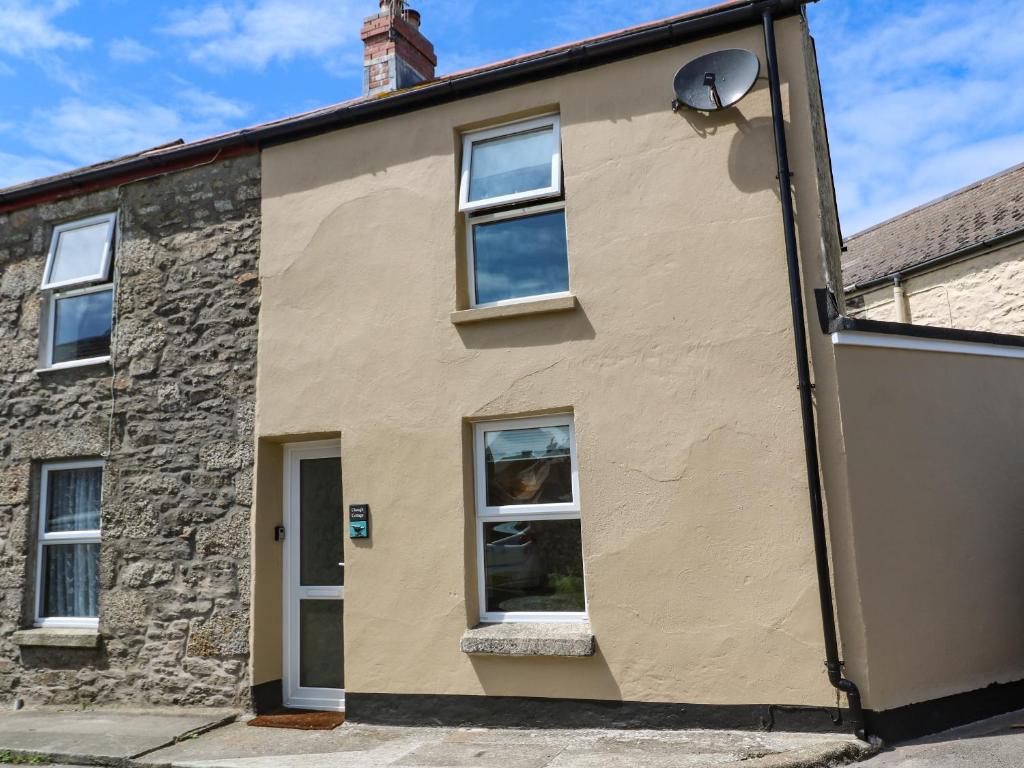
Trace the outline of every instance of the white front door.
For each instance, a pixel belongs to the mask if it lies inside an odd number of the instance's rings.
[[[284,468],[285,555],[284,560],[284,662],[283,681],[284,705],[295,708],[344,711],[343,628],[344,581],[343,543],[344,525],[342,505],[340,445],[337,441],[286,445]]]

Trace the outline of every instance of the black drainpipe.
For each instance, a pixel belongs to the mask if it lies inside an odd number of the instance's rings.
[[[777,157],[778,174],[784,229],[802,420],[805,457],[812,518],[820,607],[822,618],[828,679],[835,688],[847,695],[851,719],[857,737],[866,741],[866,731],[859,689],[842,675],[843,663],[839,657],[820,476],[809,361],[791,185],[791,176],[785,132],[773,13],[770,6],[763,11],[765,46]]]

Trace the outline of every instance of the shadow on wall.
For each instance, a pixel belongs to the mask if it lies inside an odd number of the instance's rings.
[[[774,131],[772,118],[764,116],[747,119],[738,106],[717,112],[705,113],[682,107],[678,115],[688,123],[699,138],[706,139],[716,136],[721,128],[734,125],[738,131],[733,137],[729,153],[728,168],[730,179],[740,191],[750,194],[763,191],[770,191],[778,198],[777,166],[775,159]],[[751,94],[756,93],[767,86],[759,85]],[[790,131],[790,124],[786,123],[787,135]]]
[[[622,701],[622,693],[612,674],[599,646],[593,657],[581,658],[470,656],[470,660],[484,693],[489,696],[535,697],[541,692],[551,698],[563,698]]]
[[[105,647],[94,649],[59,649],[51,647],[44,647],[26,646],[21,649],[21,662],[24,667],[39,670],[81,670],[87,668],[91,670],[104,670],[110,668]]]
[[[557,345],[569,341],[592,340],[597,335],[582,306],[577,306],[573,311],[515,318],[510,322],[485,322],[476,324],[457,326],[457,331],[465,347],[469,349],[500,349]]]

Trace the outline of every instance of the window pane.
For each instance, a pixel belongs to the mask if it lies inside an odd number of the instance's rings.
[[[97,275],[101,269],[107,246],[110,242],[111,224],[106,221],[65,231],[59,233],[56,251],[49,278],[49,283],[57,283]]]
[[[552,125],[534,131],[477,142],[472,145],[469,201],[475,201],[551,187],[552,183],[552,158],[554,150],[554,133]]]
[[[344,568],[338,564],[343,561],[343,520],[341,498],[341,466],[339,458],[306,459],[300,462],[300,584],[304,586],[340,586],[344,584],[343,576]]]
[[[474,277],[477,304],[485,304],[504,300],[569,291],[565,215],[564,210],[560,210],[518,218],[473,225]]]
[[[42,549],[43,597],[41,603],[41,617],[98,617],[98,572],[99,544],[44,545]]]
[[[102,474],[102,467],[89,467],[48,471],[47,476],[46,533],[100,530],[100,509]]]
[[[52,362],[57,363],[109,355],[112,320],[112,290],[96,292],[56,299],[54,338]]]
[[[520,505],[552,503],[568,503],[573,501],[569,427],[565,426],[544,427],[484,432],[484,444],[486,475],[486,506]]]
[[[343,600],[300,600],[300,665],[300,686],[304,687],[344,689],[343,660]]]
[[[487,612],[584,612],[585,608],[580,520],[554,521],[538,521],[484,523],[484,555],[486,606]]]

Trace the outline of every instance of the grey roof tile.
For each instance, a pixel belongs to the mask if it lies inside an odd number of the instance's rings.
[[[900,215],[846,239],[847,250],[842,259],[844,282],[846,287],[894,274],[935,258],[966,248],[982,245],[991,240],[1024,228],[1024,164],[1021,164]]]

